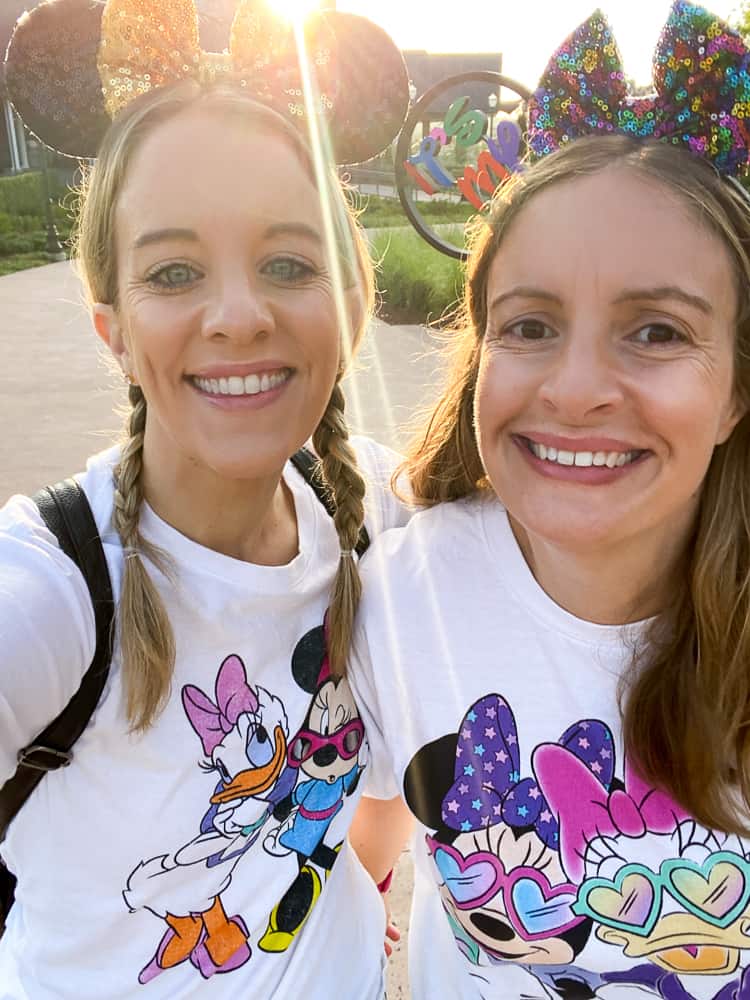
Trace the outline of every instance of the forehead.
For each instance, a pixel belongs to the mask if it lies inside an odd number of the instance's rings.
[[[490,294],[517,284],[544,286],[566,298],[584,293],[612,296],[624,288],[665,287],[674,284],[714,301],[734,301],[734,273],[731,255],[723,239],[705,224],[677,193],[665,185],[622,167],[610,167],[594,175],[560,182],[534,194],[512,222],[497,253],[489,274]]]
[[[259,221],[268,224],[293,220],[319,228],[321,224],[317,191],[306,166],[291,139],[269,121],[249,115],[247,121],[220,111],[191,109],[156,127],[144,140],[133,156],[118,201],[116,215],[118,238],[142,229],[175,226],[197,229],[199,235],[204,227]]]

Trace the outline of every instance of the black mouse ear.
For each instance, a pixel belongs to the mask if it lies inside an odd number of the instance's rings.
[[[387,33],[367,18],[343,12],[327,11],[321,15],[332,30],[335,40],[335,97],[329,125],[334,161],[340,164],[352,164],[364,162],[382,152],[397,136],[403,125],[409,106],[408,72],[401,52]]]
[[[98,0],[47,0],[21,16],[17,22],[5,56],[5,83],[9,99],[31,133],[46,145],[65,155],[81,158],[94,157],[110,122],[105,109],[97,61],[104,4]]]
[[[445,826],[442,816],[442,806],[444,798],[453,784],[458,736],[454,734],[449,734],[424,745],[412,758],[406,770],[404,780],[404,793],[407,803],[412,811],[426,827],[432,830],[439,830]]]
[[[298,642],[292,656],[292,674],[299,687],[311,694],[316,691],[327,655],[324,626],[319,626],[306,633]]]

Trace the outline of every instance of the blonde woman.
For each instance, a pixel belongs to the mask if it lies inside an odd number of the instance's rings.
[[[79,222],[78,259],[96,330],[128,380],[130,409],[121,446],[92,458],[78,480],[88,498],[104,547],[116,601],[116,631],[109,681],[93,718],[75,746],[73,764],[46,777],[11,823],[1,858],[19,881],[0,949],[0,998],[106,998],[215,996],[380,998],[383,994],[383,908],[379,894],[345,840],[368,760],[362,722],[343,675],[359,588],[355,553],[364,525],[371,538],[406,516],[387,488],[392,456],[376,444],[348,439],[341,380],[368,318],[372,295],[372,268],[336,180],[315,168],[304,134],[274,98],[274,85],[289,89],[289,60],[275,73],[274,22],[247,41],[240,8],[232,37],[235,69],[214,80],[217,57],[199,56],[208,69],[194,77],[106,89],[125,69],[108,54],[122,32],[132,53],[144,19],[137,4],[110,0],[103,13],[98,65],[113,118],[86,183]],[[16,755],[68,704],[91,660],[95,644],[94,612],[83,577],[43,525],[33,501],[15,496],[0,513],[0,783],[17,771]],[[37,37],[49,44],[50,26],[94,9],[63,1],[43,7],[20,25],[13,43],[26,52]],[[290,459],[310,438],[335,511],[332,518]],[[355,18],[358,42],[369,37],[379,58],[403,67],[396,49],[374,26]],[[242,44],[258,55],[261,43],[269,45],[262,81],[239,71]],[[153,7],[147,27],[176,37],[175,4]],[[358,143],[383,140],[360,129]]]
[[[558,50],[529,106],[529,143],[535,162],[498,194],[470,256],[464,328],[458,335],[450,381],[407,465],[415,495],[425,508],[403,529],[386,534],[368,555],[352,676],[378,764],[372,790],[386,801],[366,800],[354,841],[378,879],[393,861],[378,816],[406,809],[416,820],[416,886],[409,945],[413,1000],[541,997],[746,998],[750,980],[750,769],[747,720],[750,709],[750,556],[748,512],[750,473],[750,201],[732,176],[748,166],[749,54],[737,35],[703,9],[677,3],[656,52],[656,97],[629,99],[611,32],[601,14],[594,15]]]

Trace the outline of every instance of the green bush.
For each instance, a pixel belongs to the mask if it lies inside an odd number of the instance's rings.
[[[43,182],[41,173],[35,172],[21,174],[0,178],[0,210],[12,216],[29,215],[41,215],[44,203]]]
[[[383,306],[380,313],[386,318],[399,322],[425,323],[438,321],[452,312],[462,294],[464,276],[461,263],[442,254],[430,247],[415,231],[397,230],[390,233],[381,233],[372,241],[372,255],[378,264],[378,285]],[[460,234],[447,234],[456,239]]]
[[[0,256],[6,256],[27,253],[44,249],[44,234],[42,234],[41,245],[38,245],[36,234],[32,233],[12,233],[0,234]]]
[[[27,253],[5,257],[0,255],[0,276],[10,274],[22,270],[47,264],[48,260],[45,254],[35,253]]]
[[[355,198],[355,209],[359,211],[359,222],[365,228],[379,228],[401,226],[410,224],[398,199],[372,195]],[[450,223],[464,223],[476,213],[473,207],[465,202],[436,201],[420,200],[417,204],[418,210],[422,217],[431,224]]]

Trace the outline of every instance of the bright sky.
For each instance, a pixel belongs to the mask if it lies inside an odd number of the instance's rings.
[[[597,7],[596,0],[462,0],[339,0],[336,8],[368,16],[388,31],[401,48],[422,48],[435,52],[499,50],[503,55],[503,73],[531,88],[536,84],[553,52],[569,33]],[[623,56],[626,74],[643,84],[650,82],[652,53],[671,6],[670,0],[599,0],[599,5],[610,21]],[[730,18],[740,0],[711,0],[706,6],[721,17]]]

